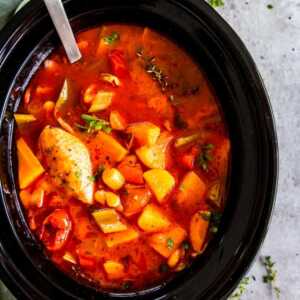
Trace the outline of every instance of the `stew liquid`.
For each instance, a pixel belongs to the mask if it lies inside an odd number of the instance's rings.
[[[62,49],[58,49],[44,62],[31,81],[24,95],[22,103],[15,117],[18,127],[16,138],[19,168],[20,199],[24,207],[29,226],[44,246],[47,254],[56,266],[77,280],[87,280],[101,288],[116,291],[139,290],[161,283],[188,266],[192,260],[203,252],[210,238],[217,232],[224,205],[224,199],[230,156],[230,143],[222,115],[213,91],[203,73],[189,55],[167,38],[150,29],[131,25],[109,24],[97,28],[84,31],[77,35],[77,42],[83,56],[80,62],[70,65]]]

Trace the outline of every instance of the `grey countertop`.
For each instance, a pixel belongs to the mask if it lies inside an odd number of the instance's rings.
[[[225,6],[216,10],[229,22],[245,43],[256,62],[270,96],[277,127],[279,147],[279,179],[276,205],[268,234],[259,255],[271,255],[276,264],[278,272],[278,285],[281,290],[281,299],[288,300],[300,300],[300,236],[299,232],[300,216],[300,159],[300,120],[300,0],[225,0]],[[246,300],[259,299],[271,300],[276,298],[262,282],[261,278],[264,273],[264,269],[257,259],[249,271],[248,276],[255,275],[256,281],[251,280],[247,293],[241,298]],[[267,4],[272,4],[274,9],[268,9]]]
[[[248,300],[270,300],[275,298],[268,286],[262,283],[261,279],[265,271],[259,260],[260,255],[271,255],[276,264],[278,272],[278,279],[277,283],[281,290],[281,299],[288,300],[300,300],[300,294],[300,235],[298,231],[300,223],[300,201],[298,197],[300,193],[300,140],[300,91],[300,0],[224,0],[225,6],[216,9],[228,21],[240,36],[252,54],[261,73],[270,96],[277,126],[280,154],[280,171],[277,200],[270,229],[263,246],[258,257],[249,271],[248,276],[256,276],[256,281],[251,280],[247,291],[241,299]],[[273,4],[273,9],[266,8],[268,4]],[[5,297],[1,299],[9,299]]]

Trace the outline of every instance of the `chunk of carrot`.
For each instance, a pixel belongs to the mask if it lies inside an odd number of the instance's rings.
[[[167,258],[171,256],[185,239],[187,235],[186,231],[180,226],[178,225],[174,225],[167,231],[161,233],[157,233],[150,236],[147,240],[147,241],[152,248],[156,251],[163,256]]]
[[[204,246],[209,226],[209,221],[202,215],[208,212],[205,212],[200,211],[196,213],[195,213],[192,218],[190,224],[190,238],[193,249],[197,252],[201,252]]]
[[[127,243],[137,239],[139,236],[139,232],[136,230],[132,228],[128,228],[127,230],[120,232],[113,233],[107,234],[105,236],[105,240],[107,247],[111,248],[117,246],[121,244]]]
[[[155,232],[167,229],[171,224],[171,223],[168,218],[160,208],[153,204],[148,204],[144,209],[142,213],[139,217],[138,220],[138,224],[140,228],[147,232]]]
[[[17,140],[17,148],[19,168],[19,180],[20,188],[23,189],[27,187],[37,179],[40,175],[44,173],[44,169],[37,158],[26,143],[23,138],[21,138]]]
[[[107,155],[113,161],[118,162],[122,161],[127,154],[128,152],[117,140],[110,135],[100,131],[100,133],[99,131],[95,140],[96,141],[100,151],[101,151]]]
[[[206,185],[202,180],[195,172],[191,171],[184,176],[184,177],[179,187],[178,192],[176,196],[176,204],[181,208],[183,208],[189,210],[194,210],[198,208],[206,193]]]
[[[144,173],[144,176],[145,180],[156,197],[156,198],[159,203],[163,203],[165,200],[167,195],[171,192],[175,185],[175,180],[174,178],[168,171],[160,169],[153,169]]]

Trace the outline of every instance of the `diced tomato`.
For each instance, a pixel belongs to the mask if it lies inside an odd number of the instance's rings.
[[[126,65],[123,51],[117,50],[113,50],[108,54],[109,59],[114,75],[115,75],[122,78],[122,77],[126,77],[128,74],[128,69]]]
[[[193,147],[192,149],[182,155],[181,160],[180,160],[182,165],[188,169],[192,170],[194,167],[195,160],[197,155],[199,151],[197,147]]]
[[[87,255],[82,249],[78,249],[77,252],[78,257],[80,266],[87,269],[91,269],[95,268],[96,264],[96,261],[94,257],[90,256]]]
[[[40,238],[44,243],[47,249],[51,251],[56,251],[61,249],[65,245],[71,231],[72,227],[72,223],[68,213],[63,209],[57,209],[51,213],[44,221],[41,229]]]
[[[124,177],[127,182],[134,184],[143,184],[144,182],[143,175],[143,171],[141,166],[142,165],[137,162],[137,159],[135,155],[131,155],[127,157],[119,164],[118,168]]]

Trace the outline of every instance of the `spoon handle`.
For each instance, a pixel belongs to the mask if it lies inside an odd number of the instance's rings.
[[[46,6],[53,22],[61,41],[63,45],[67,55],[71,64],[77,61],[81,58],[81,54],[76,42],[75,38],[68,19],[61,0],[44,0]]]

